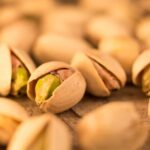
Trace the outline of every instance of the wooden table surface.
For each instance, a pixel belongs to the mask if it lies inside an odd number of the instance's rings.
[[[127,87],[126,87],[120,91],[114,91],[111,96],[112,97],[106,98],[98,98],[87,95],[83,98],[83,100],[71,109],[58,115],[69,127],[71,131],[73,138],[73,145],[74,143],[73,149],[76,150],[80,150],[76,136],[75,132],[75,128],[76,124],[80,118],[90,111],[107,103],[113,101],[131,101],[134,103],[135,103],[137,109],[141,116],[142,121],[148,126],[149,126],[149,131],[150,131],[150,123],[150,119],[148,119],[147,114],[148,101],[148,97],[145,97],[140,90],[140,89],[130,86],[129,86]],[[37,115],[41,114],[41,112],[35,104],[31,101],[26,98],[22,99],[14,99],[18,102],[22,105],[23,105],[30,115]],[[149,133],[149,136],[146,143],[145,144],[140,150],[150,150],[150,132]]]

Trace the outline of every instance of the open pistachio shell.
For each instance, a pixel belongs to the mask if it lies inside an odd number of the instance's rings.
[[[113,102],[108,104],[107,104],[91,112],[82,118],[77,125],[77,129],[78,137],[81,147],[85,150],[136,150],[140,148],[143,146],[148,136],[148,128],[141,122],[140,117],[135,108],[133,104],[129,102]]]
[[[116,82],[111,84],[116,84],[116,83],[120,86],[115,89],[119,89],[125,85],[126,80],[126,76],[124,71],[121,66],[116,60],[109,56],[98,52],[93,50],[85,53],[80,52],[75,55],[72,61],[72,66],[76,68],[82,73],[86,80],[87,84],[87,88],[88,92],[96,96],[109,96],[111,92],[107,86],[106,85],[104,80],[95,66],[94,66],[93,62],[95,62],[99,67],[103,67],[101,71],[106,71],[107,75],[111,81],[108,81],[108,83],[114,82],[114,81]]]
[[[28,114],[27,113],[22,106],[21,106],[17,103],[11,100],[12,99],[0,98],[0,145],[3,144],[1,145],[6,145],[10,140],[16,129],[22,121],[23,121],[28,118]]]
[[[35,87],[38,80],[45,75],[49,74],[54,71],[64,69],[73,70],[73,73],[66,79],[55,89],[50,97],[39,104],[41,109],[44,111],[50,111],[56,113],[64,111],[70,108],[79,102],[82,98],[84,94],[86,88],[86,84],[84,79],[80,72],[72,68],[72,67],[65,63],[55,61],[57,62],[50,62],[43,64],[40,66],[32,73],[27,85],[27,92],[28,96],[31,100],[35,101]]]
[[[84,51],[88,49],[90,49],[90,45],[85,41],[82,39],[73,38],[69,37],[66,37],[62,35],[53,34],[49,34],[47,35],[43,35],[39,37],[35,44],[35,46],[33,50],[33,55],[38,62],[41,63],[49,61],[63,61],[69,63],[74,55],[77,51]]]
[[[142,71],[143,73],[144,69],[146,69],[146,67],[150,65],[150,50],[146,50],[141,54],[139,56],[134,63],[132,69],[132,80],[135,85],[140,85],[141,83]]]
[[[8,150],[61,150],[71,150],[71,136],[67,127],[63,122],[53,115],[51,114],[46,114],[41,116],[35,117],[33,117],[21,124],[15,133],[9,145],[8,146]],[[58,143],[58,138],[60,139]],[[40,139],[41,141],[38,140]]]
[[[6,45],[2,43],[0,45],[0,70],[1,74],[0,79],[0,95],[5,96],[9,94],[11,89],[12,77],[12,70],[13,70],[12,66],[12,62],[11,53],[24,65],[27,70],[29,74],[31,74],[35,68],[35,65],[34,64],[27,54],[22,51],[19,50],[14,48],[11,48]]]

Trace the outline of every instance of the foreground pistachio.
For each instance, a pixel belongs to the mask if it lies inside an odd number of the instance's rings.
[[[56,113],[64,111],[72,107],[79,102],[82,98],[85,92],[86,84],[84,79],[80,72],[76,70],[67,64],[66,63],[54,61],[55,62],[51,62],[45,63],[40,66],[32,73],[27,85],[27,92],[28,96],[31,100],[35,101],[38,106],[44,111],[50,111]]]
[[[63,61],[69,63],[74,55],[77,51],[84,51],[90,49],[90,45],[85,41],[83,39],[67,37],[62,35],[52,34],[46,34],[48,35],[43,35],[39,37],[35,44],[35,46],[33,50],[33,55],[38,62],[41,63],[51,61]]]
[[[85,30],[87,37],[91,42],[97,46],[98,43],[103,39],[112,37],[121,36],[126,36],[130,35],[130,30],[124,25],[119,21],[118,20],[114,18],[109,16],[103,15],[104,16],[100,16],[92,18],[87,25],[86,29]]]
[[[33,22],[22,19],[23,20],[19,20],[3,28],[0,32],[0,42],[3,42],[11,46],[24,51],[28,53],[29,53],[34,41],[35,41],[36,38],[38,33],[37,27],[35,23]]]
[[[140,117],[135,108],[133,104],[129,102],[112,102],[101,107],[88,114],[80,120],[77,126],[77,129],[78,137],[81,147],[86,150],[136,150],[140,148],[143,146],[148,136],[148,130],[146,126],[141,122]]]
[[[60,120],[55,116],[51,114],[48,113],[37,117],[32,117],[27,120],[20,125],[14,135],[8,146],[8,150],[52,150],[71,150],[71,136],[68,127]],[[58,141],[59,139],[59,143]]]
[[[10,140],[15,131],[21,122],[28,118],[28,116],[26,112],[23,107],[18,104],[10,99],[2,98],[0,98],[0,145],[4,145],[8,144],[8,143]]]
[[[132,66],[135,60],[139,54],[140,52],[140,47],[137,41],[131,37],[127,37],[128,36],[124,37],[116,37],[104,39],[99,43],[99,50],[102,52],[107,53],[111,55],[118,60],[124,69],[128,76],[128,79],[131,78],[131,72]]]
[[[26,88],[27,82],[31,73],[35,68],[35,67],[32,61],[27,54],[23,53],[23,52],[13,48],[11,48],[6,45],[2,43],[0,45],[0,70],[1,74],[0,79],[0,95],[5,96],[9,95],[17,96],[26,94]]]
[[[142,89],[145,94],[149,96],[150,94],[150,50],[146,50],[141,54],[140,54],[134,63],[132,69],[132,80],[135,85],[143,86],[142,87]]]
[[[112,91],[113,90],[117,90],[124,86],[126,81],[126,76],[124,71],[119,63],[114,59],[110,56],[100,53],[95,50],[91,51],[89,51],[85,53],[80,52],[75,55],[72,61],[71,65],[76,68],[82,73],[86,80],[87,84],[87,91],[92,94],[96,96],[100,96],[105,97],[110,95]]]

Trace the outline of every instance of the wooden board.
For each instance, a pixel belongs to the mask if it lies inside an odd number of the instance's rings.
[[[58,117],[62,119],[69,127],[72,134],[73,140],[73,149],[76,150],[80,150],[78,144],[78,143],[75,132],[75,128],[76,124],[80,118],[90,111],[107,103],[111,101],[131,101],[134,103],[135,103],[137,109],[140,114],[142,120],[150,129],[150,121],[147,116],[148,98],[149,97],[145,97],[140,90],[140,89],[130,86],[129,86],[119,91],[114,91],[111,96],[112,97],[106,98],[98,98],[88,95],[85,96],[82,101],[71,109],[58,115]],[[25,107],[25,108],[31,116],[33,115],[37,115],[41,114],[41,112],[35,104],[31,101],[26,98],[22,98],[24,99],[14,99],[18,102],[23,106]],[[149,138],[148,138],[146,143],[145,144],[140,150],[150,150],[150,132],[149,134]]]

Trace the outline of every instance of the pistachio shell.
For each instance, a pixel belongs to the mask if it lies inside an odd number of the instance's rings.
[[[140,117],[135,108],[133,104],[129,102],[113,102],[98,108],[92,112],[91,112],[82,118],[77,125],[77,129],[78,137],[81,147],[86,150],[136,150],[143,146],[148,136],[148,128],[141,122]]]
[[[142,72],[143,70],[144,72],[144,70],[150,63],[150,50],[147,50],[145,51],[141,54],[140,54],[134,63],[132,69],[132,80],[135,85],[140,85],[141,83],[141,77],[140,79]]]
[[[20,122],[23,121],[28,118],[28,115],[24,108],[20,105],[14,101],[10,99],[6,98],[0,98],[0,114],[5,115],[3,116],[7,116],[16,120]]]
[[[4,44],[0,44],[0,74],[1,72],[0,79],[0,95],[5,96],[9,94],[11,87],[11,82],[12,70],[11,61],[11,57],[9,48],[5,45]]]
[[[117,62],[112,58],[111,57],[100,53],[93,50],[94,51],[83,53],[81,52],[76,54],[73,59],[71,64],[72,64],[73,67],[75,67],[80,70],[84,77],[85,77],[87,84],[87,89],[89,92],[90,93],[96,96],[109,96],[111,92],[109,90],[106,86],[104,82],[98,73],[98,72],[94,66],[92,61],[91,59],[95,60],[98,63],[104,68],[111,74],[117,79],[121,87],[123,87],[126,81],[126,76],[124,71],[118,62]]]
[[[85,80],[84,79],[80,72],[76,70],[74,70],[74,73],[59,85],[54,91],[51,97],[45,101],[40,105],[40,108],[44,111],[50,111],[56,113],[64,111],[70,108],[79,102],[82,98],[84,94],[86,86]],[[52,71],[59,69],[74,69],[67,64],[62,62],[57,62],[57,61],[55,62],[50,62],[43,64],[40,66],[32,73],[27,85],[27,92],[28,96],[31,100],[35,101],[35,85],[38,79],[44,75],[45,75],[51,72]]]
[[[72,58],[77,51],[82,51],[86,50],[90,48],[90,46],[87,42],[82,39],[73,38],[55,34],[50,34],[48,35],[43,35],[39,37],[35,44],[35,46],[33,50],[33,54],[36,60],[40,63],[46,62],[49,61],[59,61],[70,62]]]
[[[71,137],[68,129],[66,125],[60,120],[53,115],[51,114],[46,114],[41,116],[35,117],[33,117],[29,119],[20,125],[13,137],[8,147],[8,150],[27,150],[31,148],[33,143],[36,142],[37,139],[41,132],[45,132],[45,138],[44,136],[45,142],[44,140],[45,145],[44,146],[44,150],[71,150]],[[58,145],[58,137],[61,138]]]

